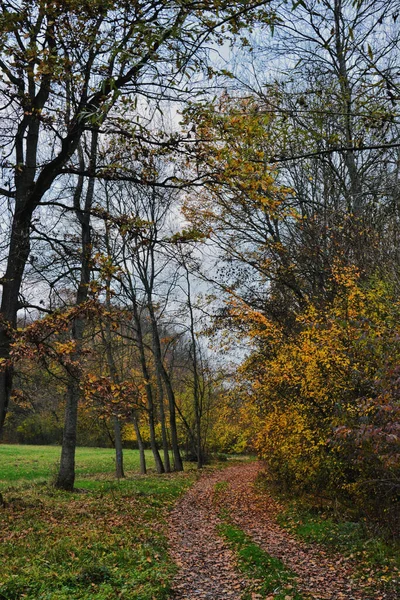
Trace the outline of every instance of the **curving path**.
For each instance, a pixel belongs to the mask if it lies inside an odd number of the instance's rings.
[[[382,600],[387,597],[383,595],[368,595],[352,577],[353,568],[350,561],[339,555],[328,554],[320,547],[303,543],[296,539],[278,525],[274,518],[278,506],[265,494],[257,494],[253,484],[261,468],[260,463],[250,462],[229,467],[220,471],[204,474],[178,503],[170,516],[169,529],[169,540],[171,554],[180,569],[174,581],[172,598],[176,600],[194,600],[198,599],[217,600],[240,600],[247,587],[247,580],[235,569],[235,557],[223,540],[219,537],[216,528],[220,520],[218,516],[222,508],[229,513],[230,519],[248,534],[268,553],[280,559],[297,574],[297,586],[306,598],[317,600]]]

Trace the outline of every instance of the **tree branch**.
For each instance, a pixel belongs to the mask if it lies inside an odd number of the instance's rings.
[[[286,162],[308,158],[330,155],[337,152],[359,152],[367,150],[375,150],[395,148],[400,148],[400,141],[395,143],[366,145],[342,147],[337,147],[295,155],[290,156],[282,155],[274,157],[273,156],[269,157],[267,161],[263,160],[258,160],[253,162],[260,163],[279,163]]]
[[[16,192],[11,190],[7,190],[3,188],[0,188],[0,195],[5,196],[11,198],[15,198]]]

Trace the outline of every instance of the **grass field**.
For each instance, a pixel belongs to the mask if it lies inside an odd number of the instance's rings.
[[[30,482],[51,480],[56,474],[62,448],[54,446],[38,446],[0,445],[0,490],[13,485],[19,485]],[[115,454],[113,449],[79,447],[76,453],[76,466],[77,486],[84,488],[86,479],[91,478],[95,475],[112,478],[115,470]],[[126,473],[130,475],[139,471],[139,454],[137,450],[125,450],[124,455],[124,462]],[[151,451],[146,451],[147,466],[151,469],[155,467]]]
[[[61,449],[53,447],[11,446],[1,445],[0,450],[0,469],[1,491],[6,505],[0,508],[0,600],[110,600],[119,598],[127,600],[163,600],[169,598],[170,582],[176,569],[168,556],[165,530],[168,511],[176,499],[193,480],[193,472],[159,476],[152,474],[145,476],[138,475],[138,452],[130,450],[125,452],[127,479],[118,481],[114,479],[113,450],[80,447],[77,453],[77,486],[81,492],[71,494],[58,491],[45,482],[53,477]],[[149,454],[148,461],[150,468],[152,464]]]

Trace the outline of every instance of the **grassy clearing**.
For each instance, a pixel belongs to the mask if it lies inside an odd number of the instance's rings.
[[[38,446],[0,445],[0,490],[13,485],[20,485],[28,482],[47,481],[53,478],[56,474],[62,448],[55,446]],[[113,476],[115,467],[115,453],[113,449],[79,447],[76,453],[76,467],[77,481],[95,475]],[[125,470],[128,474],[137,473],[139,469],[139,454],[137,450],[125,450],[124,455]],[[149,469],[154,468],[154,462],[151,452],[147,451],[146,456]]]
[[[318,513],[307,511],[295,504],[293,504],[277,516],[279,524],[304,541],[311,543],[317,543],[355,559],[359,565],[359,575],[361,579],[366,580],[370,583],[376,583],[389,593],[400,596],[400,541],[388,541],[370,531],[364,523],[335,519],[322,512]]]
[[[289,598],[292,600],[302,600],[303,596],[295,589],[295,574],[291,571],[278,559],[271,556],[263,550],[248,537],[243,531],[227,522],[221,525],[219,529],[220,534],[225,538],[237,554],[239,569],[252,581],[251,588],[244,596],[242,600],[249,600],[254,597],[263,598],[268,598],[272,597],[276,600],[285,600]]]
[[[112,450],[80,448],[78,454],[78,487],[83,489],[80,493],[67,494],[37,480],[51,477],[53,464],[59,453],[59,448],[17,447],[18,452],[10,453],[10,447],[0,446],[0,470],[4,485],[2,491],[6,506],[0,508],[0,540],[2,551],[0,555],[0,600],[110,600],[118,598],[129,600],[165,600],[169,597],[170,585],[175,569],[168,555],[165,529],[168,510],[194,478],[193,473],[143,476],[132,475],[126,480],[116,481],[113,477]],[[137,454],[130,450],[126,453],[128,471],[134,467]],[[4,481],[15,465],[19,465],[19,480],[15,474],[8,480],[12,485],[7,490]]]

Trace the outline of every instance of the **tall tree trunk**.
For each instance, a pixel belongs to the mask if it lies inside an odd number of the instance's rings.
[[[79,367],[75,367],[69,375],[67,387],[65,419],[60,466],[55,487],[69,491],[73,491],[75,476],[75,457],[77,430],[78,408],[80,393],[79,381],[80,377]],[[84,211],[81,207],[81,199],[83,182],[81,177],[74,196],[74,206],[76,214],[81,226],[81,268],[80,281],[77,292],[76,305],[80,306],[87,300],[90,280],[90,267],[92,252],[90,221],[90,213],[93,201],[95,180],[93,176],[89,178],[85,201]],[[80,363],[85,325],[84,317],[79,317],[74,320],[72,328],[72,338],[75,343],[75,351],[72,361]],[[94,173],[96,169],[98,132],[96,128],[92,133],[89,172]],[[81,153],[81,163],[84,161]]]
[[[192,348],[193,376],[193,392],[195,416],[196,442],[197,468],[201,469],[203,466],[202,436],[201,431],[202,409],[200,398],[197,349],[197,343],[194,326],[194,314],[191,297],[191,290],[189,269],[183,257],[183,265],[185,269],[187,284],[187,295],[190,320],[190,332]]]
[[[120,479],[125,477],[123,465],[123,451],[122,442],[121,425],[119,420],[117,416],[114,416],[114,439],[116,458],[116,478]]]
[[[165,411],[164,400],[164,391],[161,376],[158,369],[157,372],[157,381],[159,401],[160,416],[162,439],[163,453],[165,472],[171,472],[171,468],[169,452],[169,448],[167,432]]]
[[[4,360],[6,365],[0,366],[0,432],[2,431],[7,411],[12,388],[13,370],[12,365],[7,363],[10,357],[10,347],[12,340],[12,330],[16,327],[17,313],[19,306],[19,293],[21,286],[24,269],[30,252],[30,244],[29,240],[30,232],[31,212],[22,210],[19,206],[23,207],[23,200],[16,200],[16,209],[12,227],[9,257],[5,274],[2,280],[1,320],[0,325],[0,359]]]
[[[137,339],[140,361],[142,372],[144,378],[147,401],[147,408],[149,425],[150,443],[154,458],[157,472],[160,473],[164,473],[165,469],[156,443],[155,426],[155,410],[152,385],[150,379],[150,374],[148,369],[142,330],[138,308],[135,297],[133,300],[133,313],[135,321],[137,335]]]
[[[140,461],[140,474],[146,474],[147,472],[146,463],[145,450],[137,418],[136,413],[133,416],[133,422],[138,445]]]
[[[102,327],[102,335],[106,350],[106,354],[110,378],[113,383],[118,384],[120,379],[119,378],[112,347],[112,336],[110,320],[107,317],[105,324],[104,331]],[[123,452],[121,426],[118,416],[115,413],[113,417],[114,431],[114,438],[116,473],[118,479],[125,478],[123,466]],[[106,308],[110,314],[111,309],[111,274],[106,277]],[[107,221],[105,223],[105,239],[108,258],[112,258],[110,242],[109,225]],[[109,211],[109,204],[107,195],[107,211]]]
[[[0,359],[5,360],[5,365],[0,366],[0,436],[2,431],[12,390],[13,368],[8,362],[10,358],[10,349],[12,338],[12,329],[16,328],[17,314],[19,307],[19,296],[24,271],[30,252],[30,234],[32,215],[43,195],[50,186],[50,181],[38,190],[35,182],[40,123],[33,113],[24,115],[19,124],[15,138],[15,157],[16,167],[14,172],[15,194],[15,210],[12,223],[8,258],[5,274],[1,281],[2,287],[2,297],[0,311]],[[30,98],[35,103],[36,109],[42,109],[48,99],[50,88],[46,85],[42,86],[42,93],[36,97],[31,97],[35,85],[29,87]]]
[[[157,320],[155,314],[153,305],[150,296],[148,299],[148,307],[152,331],[153,351],[157,369],[158,369],[165,386],[169,407],[171,443],[173,456],[174,468],[175,471],[183,471],[183,463],[180,453],[177,430],[176,415],[176,406],[175,397],[170,378],[165,368],[162,357],[161,345],[158,328]]]

